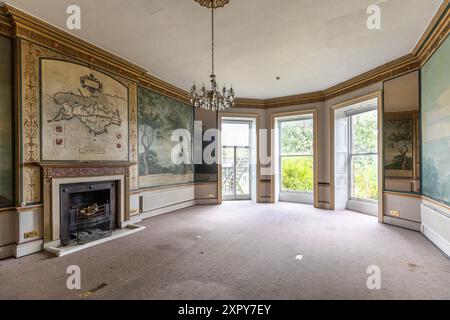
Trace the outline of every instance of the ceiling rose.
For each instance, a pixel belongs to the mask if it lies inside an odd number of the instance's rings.
[[[202,6],[209,8],[217,8],[222,7],[229,3],[229,0],[194,0]]]

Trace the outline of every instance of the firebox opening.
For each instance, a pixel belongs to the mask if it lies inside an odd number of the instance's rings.
[[[112,230],[116,227],[117,203],[117,184],[114,180],[108,182],[85,183],[65,185],[61,185],[61,238],[63,245],[78,244],[83,244],[112,235]]]

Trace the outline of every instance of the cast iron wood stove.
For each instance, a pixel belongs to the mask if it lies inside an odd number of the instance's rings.
[[[64,246],[72,244],[83,244],[112,235],[112,231],[116,226],[117,204],[117,182],[113,181],[106,182],[100,182],[82,183],[62,185],[60,190],[61,194],[61,241]]]

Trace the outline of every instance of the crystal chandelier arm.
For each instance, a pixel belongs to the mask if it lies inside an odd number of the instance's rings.
[[[193,85],[190,92],[190,100],[194,107],[214,111],[223,110],[234,106],[235,97],[235,93],[232,87],[228,90],[225,85],[222,90],[218,87],[215,74],[215,39],[214,10],[227,4],[230,0],[194,0],[202,5],[211,9],[211,45],[212,49],[211,54],[211,66],[212,72],[210,76],[211,87],[208,91],[203,84],[202,88],[197,92],[197,86]]]

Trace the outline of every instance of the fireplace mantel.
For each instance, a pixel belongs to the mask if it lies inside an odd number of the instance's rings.
[[[100,162],[89,161],[83,162],[57,162],[43,161],[39,163],[39,167],[46,168],[90,168],[95,167],[93,168],[110,167],[129,167],[139,164],[136,162],[122,162],[118,161]]]
[[[120,182],[120,216],[119,225],[123,226],[125,222],[129,220],[130,216],[129,207],[129,168],[137,163],[129,162],[77,162],[73,163],[59,162],[41,162],[43,186],[44,224],[44,239],[46,243],[52,243],[60,240],[59,233],[59,186],[64,183],[73,183],[91,181],[96,181],[115,180]]]

